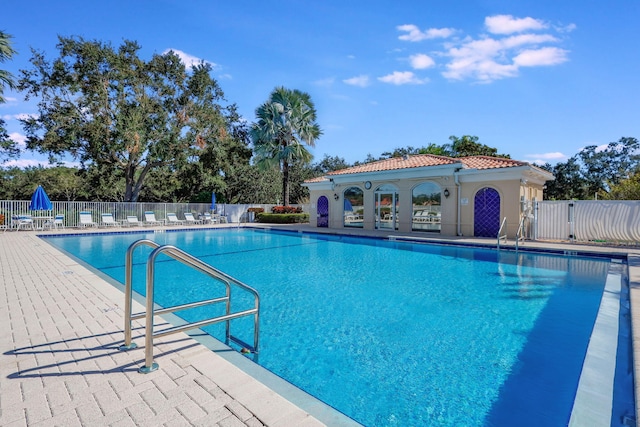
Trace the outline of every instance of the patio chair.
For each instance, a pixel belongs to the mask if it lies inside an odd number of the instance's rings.
[[[30,228],[33,230],[35,230],[34,222],[31,215],[13,215],[11,221],[11,228],[16,227],[16,231],[18,231],[22,228]]]
[[[119,227],[120,225],[114,218],[112,214],[110,213],[102,213],[101,216],[101,221],[100,226],[109,227]]]
[[[167,225],[181,225],[185,223],[185,221],[183,220],[179,220],[176,215],[175,213],[167,213],[167,217],[166,222]]]
[[[139,226],[143,224],[139,221],[137,216],[127,216],[127,217],[126,221],[123,221],[123,225],[126,226]]]
[[[60,228],[64,229],[65,228],[64,221],[64,214],[56,214],[54,218],[44,223],[43,228],[46,229],[56,229]]]
[[[184,215],[187,224],[203,224],[203,220],[199,219],[196,219],[192,213],[185,213]]]
[[[85,211],[81,211],[83,212],[79,212],[79,226],[80,228],[89,227],[97,227],[98,224],[93,221],[91,212]]]
[[[164,225],[163,221],[160,221],[156,219],[155,214],[153,211],[146,211],[145,214],[145,220],[144,225],[146,226],[147,225],[151,226],[156,225]]]
[[[209,223],[213,223],[215,222],[210,212],[205,212],[203,215],[203,220],[205,224]]]

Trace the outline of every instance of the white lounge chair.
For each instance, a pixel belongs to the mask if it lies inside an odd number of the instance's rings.
[[[81,211],[83,212],[79,212],[79,226],[80,228],[89,227],[96,227],[97,225],[98,224],[93,221],[91,212],[85,211]]]
[[[185,221],[183,220],[179,220],[176,215],[175,213],[167,213],[167,217],[166,222],[167,225],[181,225],[185,223]]]
[[[155,214],[153,211],[146,211],[145,214],[145,220],[144,225],[148,225],[150,226],[157,225],[164,225],[163,221],[160,221],[156,219]]]
[[[110,213],[102,213],[101,216],[102,220],[101,221],[100,226],[111,227],[118,227],[121,225],[117,222],[116,222],[112,214]]]
[[[22,228],[30,228],[33,230],[35,230],[34,222],[31,215],[13,215],[11,221],[11,227],[16,227],[16,231],[18,231]]]
[[[196,219],[192,213],[185,213],[184,215],[187,224],[203,224],[203,220],[199,219]]]
[[[139,221],[137,216],[127,216],[127,217],[126,221],[123,221],[123,225],[128,226],[139,226],[143,224]]]
[[[212,216],[210,212],[205,212],[203,215],[203,221],[205,224],[210,223],[215,223],[214,218],[212,218]]]

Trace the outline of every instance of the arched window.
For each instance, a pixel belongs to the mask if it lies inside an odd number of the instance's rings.
[[[441,189],[437,184],[430,182],[425,182],[414,187],[412,194],[412,204],[413,208],[412,219],[412,230],[417,231],[423,231],[440,232],[441,228]]]
[[[346,227],[350,227],[363,228],[363,204],[364,194],[363,190],[358,187],[349,187],[343,191],[343,225]]]

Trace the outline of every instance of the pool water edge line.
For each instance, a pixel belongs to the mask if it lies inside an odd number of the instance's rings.
[[[612,271],[617,267],[611,265],[607,277],[599,308],[583,364],[568,427],[578,427],[586,425],[609,425],[612,421],[614,416],[613,409],[615,374],[618,347],[619,323],[621,299],[625,285],[623,275],[619,272]]]
[[[285,233],[322,236],[327,235],[341,237],[350,237],[375,240],[398,241],[420,244],[429,244],[443,246],[465,247],[479,249],[496,250],[496,244],[464,242],[446,241],[415,236],[398,235],[378,236],[374,236],[355,234],[349,234],[333,232],[316,232],[301,230],[293,230],[274,227],[264,226],[253,226],[244,226],[245,229],[252,229],[262,231],[273,231]],[[609,259],[619,259],[626,260],[628,254],[611,252],[599,252],[584,250],[569,251],[562,249],[552,249],[536,248],[519,246],[518,251],[550,255],[590,257]],[[501,246],[501,250],[509,252],[517,252],[514,245]]]

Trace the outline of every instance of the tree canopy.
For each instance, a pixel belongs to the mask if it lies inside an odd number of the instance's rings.
[[[411,146],[396,148],[392,151],[383,152],[380,157],[376,158],[369,154],[363,162],[356,162],[356,165],[381,160],[409,155],[430,154],[451,157],[463,157],[481,155],[505,158],[510,158],[509,154],[499,154],[497,148],[495,148],[479,143],[479,137],[475,136],[465,135],[461,137],[451,136],[448,139],[452,142],[439,145],[431,143],[424,147],[418,148]]]
[[[14,141],[11,140],[7,131],[5,121],[0,117],[0,161],[10,158],[18,157],[19,153],[19,150]],[[0,31],[0,63],[10,60],[16,53],[12,46],[11,36],[3,31]],[[13,75],[7,71],[0,69],[0,104],[5,103],[4,92],[4,87],[15,88],[15,83]]]
[[[298,90],[292,90],[281,87],[277,87],[270,95],[269,100],[256,109],[257,122],[252,125],[251,132],[256,162],[266,167],[278,167],[282,174],[282,202],[285,206],[289,204],[289,165],[295,162],[309,163],[312,157],[306,146],[313,147],[322,132],[316,121],[316,110],[309,94]]]
[[[640,170],[640,144],[636,138],[630,137],[622,137],[616,142],[610,142],[605,148],[591,145],[584,148],[565,162],[561,162],[554,165],[546,164],[541,167],[555,175],[555,181],[548,182],[545,197],[558,200],[605,198],[615,197],[621,199],[628,199],[633,192],[629,188],[638,180],[634,177]]]
[[[211,66],[203,62],[188,70],[175,53],[155,54],[148,62],[138,56],[140,46],[134,41],[125,41],[116,49],[109,44],[96,41],[87,41],[80,37],[59,37],[59,57],[49,62],[42,53],[32,50],[31,70],[22,70],[18,88],[26,92],[26,98],[38,98],[38,115],[22,121],[27,137],[27,148],[49,155],[52,163],[68,155],[79,161],[88,174],[110,187],[121,179],[124,185],[122,200],[137,201],[149,174],[156,169],[176,170],[194,161],[200,153],[218,144],[224,145],[235,136],[233,127],[238,125],[235,106],[221,106],[224,96],[217,82],[210,76]]]

